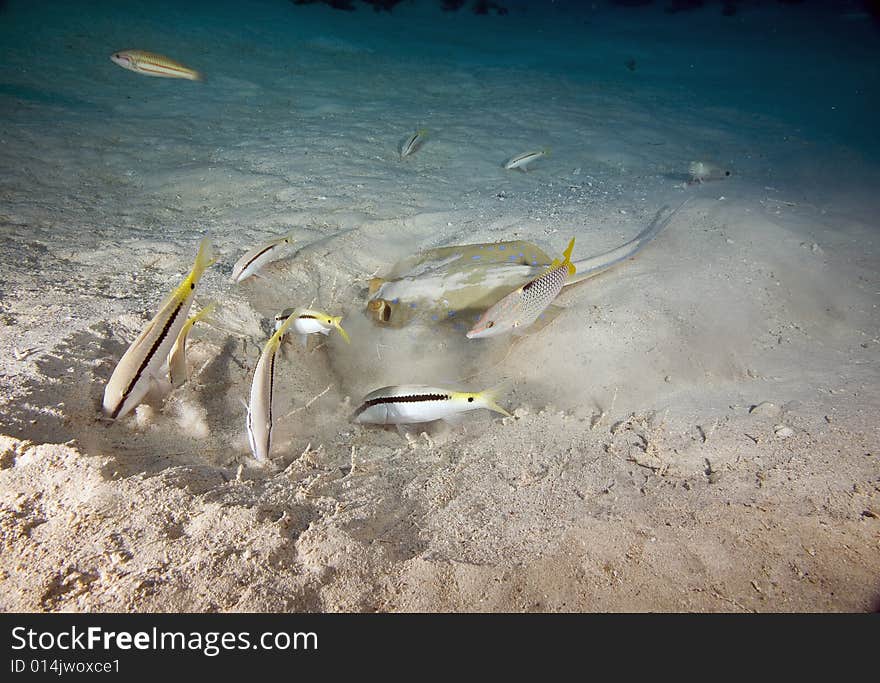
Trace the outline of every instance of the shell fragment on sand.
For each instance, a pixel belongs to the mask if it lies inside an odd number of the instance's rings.
[[[166,298],[159,310],[123,355],[113,372],[105,388],[102,405],[105,414],[114,419],[124,416],[142,402],[153,387],[160,385],[164,380],[164,368],[172,348],[175,344],[187,320],[187,315],[192,303],[196,285],[204,272],[214,261],[210,240],[206,237],[201,243],[193,268],[181,284]]]
[[[202,80],[202,76],[199,72],[163,55],[141,50],[122,50],[112,54],[110,60],[125,69],[148,76],[167,78],[174,78],[198,81]]]
[[[367,394],[354,414],[352,420],[357,423],[386,425],[391,424],[413,424],[451,418],[460,414],[474,410],[484,408],[507,416],[511,415],[496,403],[496,392],[490,389],[475,393],[454,391],[448,389],[419,385],[399,385],[380,388]]]

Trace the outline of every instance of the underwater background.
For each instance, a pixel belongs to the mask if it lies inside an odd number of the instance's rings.
[[[880,362],[880,9],[876,2],[571,0],[77,1],[9,0],[0,4],[0,535],[0,609],[166,611],[585,610],[864,611],[880,605],[878,425]],[[522,336],[470,341],[452,292],[431,288],[406,323],[376,319],[371,281],[407,276],[417,255],[449,247],[517,241],[557,259],[574,236],[574,260],[605,254],[636,237],[661,214],[672,218],[637,257],[562,292],[553,321]],[[113,423],[101,416],[101,393],[122,354],[191,266],[201,238],[209,236],[218,256],[195,292],[198,308],[217,301],[217,311],[190,334],[187,385]],[[370,390],[400,383],[480,390],[498,385],[509,418],[478,411],[453,424],[411,433],[350,424],[351,413]],[[342,316],[352,344],[335,335],[282,348],[276,382],[276,429],[270,467],[256,463],[247,444],[245,405],[258,358],[280,310],[309,305]],[[288,233],[297,245],[256,278],[233,284],[232,266],[246,251]],[[203,80],[151,77],[110,61],[124,50],[146,50],[198,71]],[[527,152],[545,152],[524,170],[504,163]],[[412,155],[400,152],[415,132],[424,130]]]

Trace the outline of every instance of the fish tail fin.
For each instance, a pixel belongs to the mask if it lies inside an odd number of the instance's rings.
[[[194,285],[201,277],[207,268],[214,264],[216,260],[210,238],[204,237],[200,244],[197,256],[191,272],[188,279],[190,285]]]
[[[557,267],[564,265],[567,267],[568,275],[574,275],[576,272],[576,268],[571,260],[571,256],[576,238],[572,238],[563,254],[564,258],[560,261],[559,259],[554,259],[549,269],[551,270]]]
[[[568,246],[564,252],[564,259],[563,264],[567,265],[569,275],[573,275],[576,271],[576,267],[572,264],[571,257],[572,253],[575,242],[574,236],[570,241]]]
[[[428,133],[428,129],[424,128],[421,128],[417,130],[417,134],[421,137],[425,137]]]
[[[192,80],[199,82],[204,82],[205,78],[203,73],[201,71],[193,70],[192,76]]]
[[[483,401],[484,406],[491,411],[501,414],[507,417],[511,417],[511,414],[496,402],[505,391],[509,383],[503,382],[495,386],[484,390],[478,393],[479,398]]]
[[[542,149],[544,156],[548,157],[551,156],[551,148],[547,147]]]
[[[337,316],[330,319],[333,321],[333,326],[338,330],[340,334],[346,342],[346,343],[350,343],[350,338],[348,334],[344,329],[341,324],[343,316]]]
[[[217,306],[217,302],[212,301],[203,307],[199,312],[192,316],[188,322],[194,324],[199,321],[205,319],[213,313]]]

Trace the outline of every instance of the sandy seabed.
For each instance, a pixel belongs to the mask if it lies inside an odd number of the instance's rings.
[[[739,32],[716,28],[717,18],[701,14],[658,32],[613,12],[586,25],[588,44],[556,16],[543,25],[511,12],[508,34],[489,36],[479,17],[418,14],[429,10],[405,7],[390,17],[361,12],[356,29],[327,8],[270,3],[201,6],[92,3],[77,17],[13,1],[5,11],[0,146],[0,434],[0,609],[7,611],[605,611],[866,611],[880,602],[880,473],[878,447],[880,320],[880,163],[859,132],[877,85],[877,43],[868,25],[840,28],[842,47],[821,46],[790,69],[797,38],[772,32],[773,16],[745,18]],[[561,294],[564,311],[549,327],[522,338],[469,342],[449,327],[378,328],[363,315],[368,280],[419,249],[496,240],[529,239],[555,256],[574,235],[579,259],[612,248],[643,230],[659,208],[687,200],[668,227],[639,257]],[[203,235],[211,235],[221,258],[199,285],[197,302],[221,304],[211,324],[195,327],[189,348],[190,382],[169,397],[113,424],[99,417],[102,389],[119,358],[167,292],[185,275]],[[458,424],[405,438],[395,431],[351,425],[348,417],[362,395],[387,383],[454,383],[480,390],[504,380],[510,419],[477,412]],[[242,402],[273,315],[287,306],[311,304],[344,315],[352,346],[335,336],[304,349],[288,345],[280,362],[272,467],[259,467],[248,450]],[[207,72],[204,84],[144,78],[117,68],[107,57],[124,46],[166,53]],[[232,265],[245,248],[293,229],[299,249],[267,269],[265,279],[229,283]],[[687,163],[705,157],[734,170],[729,180],[686,185]],[[500,164],[515,153],[543,146],[553,150],[528,173],[504,171]],[[395,150],[407,133],[428,127],[424,148],[402,161]],[[767,95],[783,78],[798,95]]]

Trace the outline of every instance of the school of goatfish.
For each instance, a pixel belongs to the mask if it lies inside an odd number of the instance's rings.
[[[521,241],[466,245],[429,250],[399,264],[386,278],[371,280],[366,315],[380,326],[400,328],[417,319],[451,323],[470,340],[521,333],[541,320],[551,320],[559,311],[552,304],[565,286],[587,279],[635,255],[664,229],[675,212],[664,206],[646,229],[624,245],[587,259],[572,261],[575,239],[571,239],[561,258],[551,259],[538,247]],[[216,304],[210,303],[189,317],[197,284],[206,270],[216,262],[209,238],[200,243],[193,267],[185,279],[165,298],[152,318],[122,356],[105,387],[102,406],[105,415],[115,420],[126,416],[151,394],[163,396],[186,383],[186,338],[195,323],[210,320]],[[262,465],[270,462],[274,424],[273,403],[278,355],[287,332],[295,333],[305,347],[310,335],[337,332],[347,344],[350,336],[342,326],[342,317],[311,308],[288,308],[275,316],[274,331],[262,350],[253,375],[246,416],[246,432],[252,455]],[[482,408],[508,417],[510,413],[497,403],[498,388],[471,392],[419,385],[401,385],[378,388],[364,397],[350,419],[357,424],[404,425],[446,420]],[[201,73],[164,56],[140,50],[125,50],[112,54],[112,61],[122,67],[149,76],[201,80]],[[295,238],[289,233],[248,250],[233,266],[231,280],[238,284],[252,277],[266,277],[260,272],[269,264],[284,257]],[[406,139],[399,149],[401,160],[421,148],[427,136],[423,128]],[[543,150],[518,155],[505,164],[506,169],[522,169],[550,152]]]

